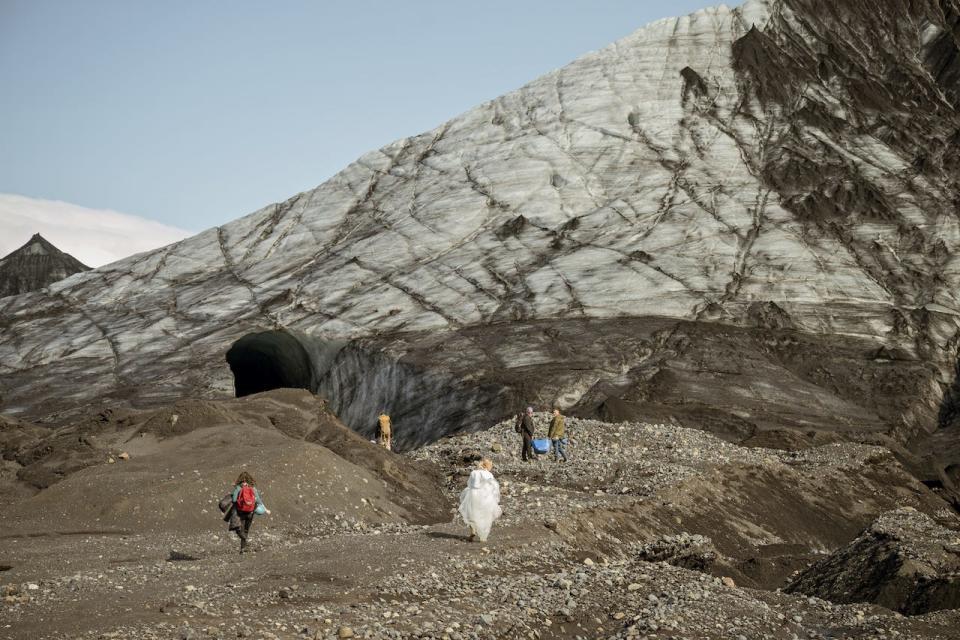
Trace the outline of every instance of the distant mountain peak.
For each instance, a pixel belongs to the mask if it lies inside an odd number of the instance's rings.
[[[76,273],[91,269],[72,256],[60,250],[39,233],[35,233],[26,243],[0,260],[0,297],[15,295],[40,289]]]
[[[54,245],[47,240],[39,233],[35,233],[30,240],[17,250],[11,253],[8,257],[16,254],[20,252],[31,255],[58,255],[56,254],[69,255],[62,252]]]

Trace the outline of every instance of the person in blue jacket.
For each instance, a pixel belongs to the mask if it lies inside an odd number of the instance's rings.
[[[247,547],[249,531],[255,514],[270,514],[269,510],[263,505],[259,492],[255,486],[254,478],[244,470],[239,476],[235,484],[232,494],[232,508],[234,517],[230,518],[231,529],[235,530],[240,540],[240,553],[244,553]]]

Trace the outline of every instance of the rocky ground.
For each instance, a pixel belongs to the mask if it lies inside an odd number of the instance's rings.
[[[952,609],[908,617],[872,603],[836,604],[814,596],[787,594],[780,590],[810,566],[852,542],[880,516],[899,507],[896,518],[924,517],[925,530],[959,533],[960,519],[936,496],[903,471],[890,453],[875,446],[836,444],[792,452],[739,447],[699,431],[642,423],[609,424],[570,418],[569,463],[554,463],[548,456],[524,464],[511,423],[441,441],[404,456],[389,454],[366,442],[354,443],[352,469],[335,452],[340,433],[296,446],[331,458],[303,460],[275,456],[263,465],[296,464],[296,471],[260,469],[263,497],[275,513],[254,522],[254,553],[238,555],[236,539],[226,532],[214,505],[222,490],[213,479],[199,480],[208,503],[195,503],[193,489],[184,496],[184,513],[142,521],[120,518],[121,507],[57,526],[25,515],[59,487],[73,488],[75,474],[29,498],[1,507],[6,531],[0,545],[0,638],[506,638],[960,638],[960,612]],[[504,515],[486,544],[467,542],[465,528],[454,521],[455,501],[475,460],[490,455],[502,486]],[[432,522],[400,507],[389,517],[371,506],[373,500],[389,501],[392,494],[369,489],[382,481],[363,456],[403,468],[438,469],[435,475],[408,473],[409,483],[440,483],[445,515]],[[191,446],[143,453],[143,457],[176,455],[199,476],[214,475],[216,450],[205,445],[204,433],[223,428],[214,426],[166,436],[168,443],[187,438]],[[87,487],[116,487],[105,479],[132,470],[136,459],[95,464],[78,472]],[[131,491],[117,502],[141,500],[156,494]],[[267,396],[271,402],[297,404],[299,396]],[[190,457],[190,449],[211,460],[206,467]],[[536,416],[543,433],[547,415]]]

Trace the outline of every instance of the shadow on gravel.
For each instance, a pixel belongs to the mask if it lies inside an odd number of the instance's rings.
[[[433,531],[435,532],[428,532],[426,535],[429,537],[436,539],[448,539],[464,541],[464,542],[469,541],[469,535],[464,535]]]
[[[130,535],[130,531],[126,530],[111,530],[92,529],[88,530],[50,531],[17,533],[0,535],[0,539],[42,538],[60,536],[123,536]]]

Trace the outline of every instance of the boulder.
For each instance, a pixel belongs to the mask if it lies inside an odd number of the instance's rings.
[[[884,514],[854,540],[805,570],[788,584],[784,591],[814,596],[837,603],[869,602],[877,604],[907,615],[915,615],[943,609],[960,608],[960,530],[947,528],[937,523],[929,516],[910,508],[902,508]]]

